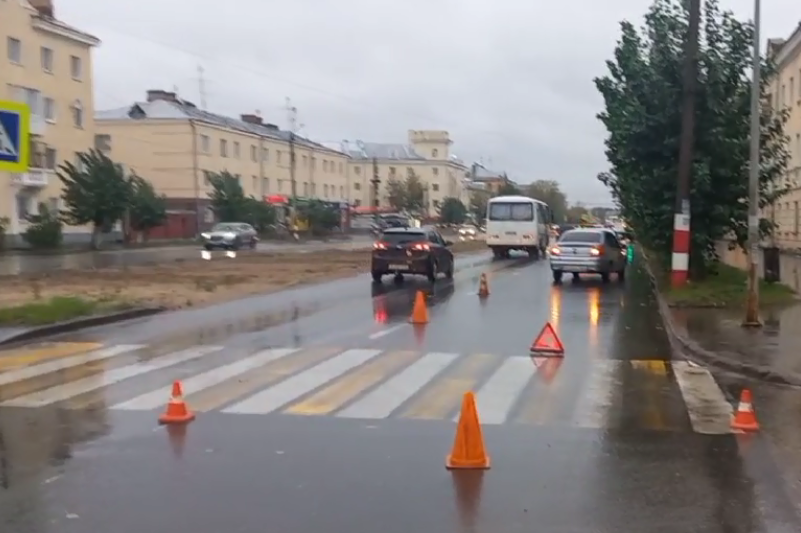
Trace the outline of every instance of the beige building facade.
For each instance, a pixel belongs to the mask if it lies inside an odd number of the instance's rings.
[[[348,200],[354,206],[372,207],[375,197],[372,181],[375,173],[379,179],[377,207],[388,207],[388,193],[387,184],[391,179],[404,180],[411,175],[418,176],[426,190],[425,198],[427,213],[433,217],[445,198],[454,197],[468,203],[469,168],[451,152],[452,141],[448,132],[440,130],[408,130],[407,143],[377,143],[358,140],[324,144],[349,156],[349,170],[350,188]]]
[[[40,203],[58,210],[61,206],[61,184],[55,171],[64,160],[76,161],[76,154],[92,147],[94,137],[92,67],[92,49],[100,44],[99,39],[57,20],[52,0],[0,0],[0,43],[4,49],[0,61],[0,100],[23,102],[31,108],[31,156],[29,172],[23,174],[0,172],[0,218],[8,219],[6,241],[13,245],[22,244],[21,236],[28,227],[27,217],[37,213]],[[89,240],[89,229],[66,227],[65,242]]]
[[[169,208],[174,211],[194,212],[202,228],[215,221],[209,205],[210,186],[206,174],[227,171],[238,176],[245,194],[271,201],[292,196],[292,176],[290,170],[290,133],[263,121],[258,114],[244,114],[236,119],[204,111],[172,92],[160,90],[150,90],[143,101],[122,108],[96,112],[95,117],[97,131],[96,146],[111,158],[152,183],[159,192],[167,195]],[[298,136],[293,136],[292,144],[295,152],[295,194],[299,197],[316,198],[332,201],[347,201],[349,188],[348,175],[348,158],[345,154]]]
[[[783,184],[790,186],[790,192],[779,200],[765,216],[771,216],[778,226],[775,233],[776,246],[791,250],[801,250],[801,23],[788,39],[771,39],[768,44],[768,50],[776,64],[778,72],[771,85],[771,96],[774,109],[787,109],[791,115],[785,126],[785,133],[789,139],[787,147],[791,157]]]

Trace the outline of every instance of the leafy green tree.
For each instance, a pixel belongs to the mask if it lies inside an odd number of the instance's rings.
[[[487,203],[490,197],[489,193],[485,193],[476,191],[473,191],[470,196],[470,202],[469,209],[470,213],[478,224],[483,224],[487,216]]]
[[[157,193],[151,182],[135,174],[130,175],[131,195],[128,214],[128,219],[131,229],[141,233],[146,241],[150,230],[163,224],[167,220],[166,197]]]
[[[421,213],[426,203],[426,188],[416,173],[412,172],[407,177],[405,181],[404,186],[406,193],[405,209],[413,213]]]
[[[512,183],[507,182],[500,187],[496,196],[502,196],[521,195],[522,193],[520,189]]]
[[[523,192],[527,196],[539,200],[548,204],[553,214],[554,221],[558,223],[564,220],[567,210],[567,197],[561,190],[558,182],[550,180],[538,180],[526,186]]]
[[[254,197],[246,198],[246,207],[247,214],[243,221],[250,223],[261,235],[267,232],[276,224],[277,214],[275,208],[271,205]]]
[[[621,214],[632,226],[641,241],[664,259],[671,252],[681,120],[681,75],[689,6],[680,0],[656,0],[645,17],[645,28],[639,33],[631,23],[621,22],[621,35],[612,60],[607,62],[609,74],[594,81],[604,100],[606,109],[598,116],[607,129],[606,152],[612,170],[599,174],[598,179],[608,186],[621,207]],[[748,200],[750,69],[753,41],[753,28],[749,23],[738,21],[730,11],[721,12],[717,0],[707,0],[704,6],[699,50],[694,157],[691,188],[691,277],[702,277],[716,261],[715,242],[733,234],[740,246],[746,241]],[[767,96],[768,84],[773,73],[772,65],[764,60],[765,76],[762,81],[760,207],[769,206],[788,191],[778,180],[785,174],[789,158],[783,126],[789,116],[787,110],[771,110]],[[772,232],[772,224],[763,218],[761,225],[763,236]]]
[[[578,224],[584,221],[589,214],[588,210],[582,206],[577,204],[568,208],[565,214],[565,221],[574,224]]]
[[[100,151],[92,150],[78,154],[78,166],[68,161],[60,165],[57,174],[63,185],[63,198],[65,205],[63,220],[71,225],[91,224],[93,229],[91,243],[93,250],[100,247],[102,234],[109,232],[122,217],[128,208],[131,195],[131,185],[122,166],[113,161]]]
[[[45,204],[40,203],[38,207],[38,214],[28,216],[29,225],[23,234],[23,238],[33,249],[54,249],[60,247],[63,241],[63,224],[57,212],[53,212]]]
[[[447,224],[460,224],[464,223],[467,217],[467,208],[458,198],[450,197],[445,197],[440,206],[439,212],[441,222]]]
[[[341,219],[339,210],[327,203],[313,198],[298,205],[298,215],[302,218],[308,221],[311,232],[315,235],[324,235],[339,226]]]
[[[245,222],[250,210],[248,198],[245,194],[238,177],[227,171],[223,171],[219,173],[207,173],[207,178],[212,189],[209,195],[211,202],[211,208],[219,222]]]
[[[405,182],[401,181],[394,177],[392,177],[386,182],[386,186],[388,201],[391,207],[399,211],[405,210],[408,202],[408,193]]]

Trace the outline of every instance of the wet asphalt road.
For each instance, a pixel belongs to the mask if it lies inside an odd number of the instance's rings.
[[[433,287],[416,280],[372,286],[366,276],[205,309],[190,310],[58,338],[53,344],[18,349],[0,356],[0,531],[41,533],[175,531],[374,532],[436,531],[441,532],[780,532],[801,530],[793,504],[769,435],[741,436],[729,432],[732,393],[716,374],[673,360],[646,282],[636,269],[625,283],[585,280],[553,287],[546,263],[517,259],[497,263],[480,254],[460,259],[455,281],[439,280]],[[443,463],[452,443],[461,394],[475,389],[492,468],[484,472],[447,472]],[[183,380],[187,400],[199,418],[183,429],[155,425],[174,378]],[[564,359],[529,358],[529,345],[547,320],[557,329],[567,350]],[[427,291],[430,323],[420,328],[407,324],[416,290]],[[478,275],[489,272],[491,296],[482,301],[476,295]]]

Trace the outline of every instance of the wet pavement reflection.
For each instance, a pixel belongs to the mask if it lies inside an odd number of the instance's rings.
[[[554,286],[547,262],[518,258],[506,261],[466,260],[452,281],[410,279],[376,285],[366,276],[288,293],[255,303],[172,317],[107,328],[0,355],[0,443],[0,530],[31,533],[72,533],[164,531],[257,531],[438,532],[633,532],[767,533],[800,530],[788,479],[801,435],[790,430],[781,448],[773,438],[775,418],[765,419],[770,431],[745,439],[729,432],[730,400],[743,383],[673,360],[647,279],[635,268],[624,283],[604,283],[593,277]],[[492,468],[486,471],[446,471],[443,462],[452,444],[461,397],[466,390],[475,391]],[[186,402],[199,416],[189,427],[157,427],[174,379],[182,380]],[[553,325],[565,347],[565,358],[530,356],[529,348],[546,321]],[[407,322],[418,290],[426,294],[430,323],[414,328]],[[775,392],[757,389],[756,407],[779,401]],[[481,273],[489,277],[489,298],[476,296]],[[201,327],[205,316],[218,316],[216,329]],[[703,403],[720,396],[728,409]]]

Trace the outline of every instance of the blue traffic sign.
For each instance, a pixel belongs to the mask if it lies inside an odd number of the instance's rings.
[[[26,173],[29,168],[29,142],[30,110],[27,105],[19,102],[0,101],[0,171],[4,171],[16,173]]]

